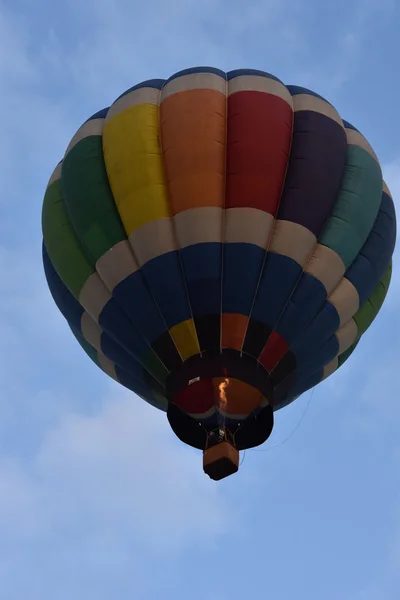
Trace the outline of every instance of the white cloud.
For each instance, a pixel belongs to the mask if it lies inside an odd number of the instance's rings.
[[[41,582],[33,598],[48,596],[60,598],[79,589],[79,597],[83,597],[81,588],[76,588],[73,579],[61,595],[55,593],[55,575],[47,572],[47,560],[57,571],[65,560],[75,568],[75,581],[85,580],[88,572],[99,571],[100,577],[91,579],[93,588],[88,598],[96,598],[108,576],[113,578],[130,564],[140,585],[140,570],[150,553],[154,562],[172,559],[187,548],[211,549],[221,535],[227,532],[232,513],[221,496],[221,490],[202,473],[201,454],[184,448],[173,436],[163,415],[127,393],[116,393],[116,386],[112,386],[111,393],[96,416],[88,417],[76,414],[65,414],[63,420],[44,436],[40,449],[27,462],[5,457],[0,462],[0,570],[4,597],[13,598],[9,593],[16,585],[20,599],[32,584],[32,572],[36,573],[36,585]],[[18,574],[27,567],[29,572],[19,581]]]

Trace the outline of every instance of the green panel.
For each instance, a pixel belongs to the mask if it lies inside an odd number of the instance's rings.
[[[47,188],[43,202],[42,215],[42,226],[44,242],[51,261],[58,274],[73,296],[78,300],[81,289],[94,270],[85,256],[73,229],[62,197],[60,180],[56,180]]]
[[[85,352],[98,367],[101,368],[99,363],[96,349],[90,345],[81,333],[75,328],[68,323],[69,326],[73,334],[82,348]]]
[[[358,340],[344,352],[338,357],[338,368],[340,368],[347,360],[352,354],[356,348],[358,344],[359,340]]]
[[[343,353],[339,357],[338,369],[342,366],[354,351],[358,344],[362,335],[366,332],[378,314],[385,300],[390,284],[392,272],[392,264],[391,262],[384,275],[379,283],[375,288],[370,297],[358,311],[353,318],[357,325],[358,329],[358,335],[356,341]]]
[[[154,403],[155,407],[166,412],[168,408],[168,401],[164,394],[157,389],[155,389],[151,388],[152,394],[154,398],[155,402]]]
[[[142,363],[150,374],[158,381],[164,386],[165,386],[167,378],[169,373],[163,364],[150,346],[144,357]]]
[[[62,194],[73,226],[87,255],[91,260],[93,264],[106,252],[117,243],[127,238],[115,204],[109,184],[104,162],[102,148],[102,137],[97,135],[87,137],[80,141],[72,148],[63,161],[61,179]]]
[[[380,167],[374,158],[366,151],[356,145],[349,145],[347,151],[346,165],[340,192],[333,208],[332,213],[320,237],[319,242],[335,251],[343,261],[346,269],[351,265],[363,246],[373,226],[380,207],[382,195],[382,175]]]
[[[145,399],[157,408],[164,411],[167,411],[168,405],[168,401],[165,394],[165,387],[157,381],[148,373],[144,373],[144,378],[148,386],[153,400]]]
[[[375,288],[370,297],[363,305],[356,314],[354,318],[358,328],[358,334],[360,338],[365,333],[375,319],[381,308],[386,297],[389,288],[392,272],[392,264],[391,262],[384,275],[379,283]]]

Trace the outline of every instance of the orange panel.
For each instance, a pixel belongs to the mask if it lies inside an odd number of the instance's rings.
[[[248,317],[240,314],[222,314],[222,340],[221,342],[222,348],[231,348],[240,351],[242,348],[248,324]]]
[[[207,206],[223,207],[225,191],[226,133],[226,96],[218,91],[206,89],[199,89],[176,93],[164,99],[160,106],[161,138],[166,176],[168,186],[172,212],[176,214],[186,209]]]
[[[259,390],[244,382],[237,379],[229,378],[213,378],[214,403],[216,407],[220,408],[223,412],[232,415],[247,415],[257,408],[261,402],[262,396]]]

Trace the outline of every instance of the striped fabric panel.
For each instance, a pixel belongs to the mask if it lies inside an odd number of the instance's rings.
[[[276,389],[277,409],[334,372],[350,354],[380,308],[396,236],[395,208],[373,149],[357,129],[341,118],[333,106],[315,92],[296,86],[287,86],[270,73],[248,69],[227,72],[207,66],[183,70],[166,80],[152,79],[129,88],[111,106],[96,113],[79,128],[50,179],[43,205],[44,266],[51,293],[82,347],[106,373],[162,410],[166,410],[165,387],[169,374],[196,355],[223,350],[234,351],[267,371]],[[243,405],[227,410],[225,418],[238,419],[255,408]],[[194,395],[187,413],[205,419],[209,408],[196,411]]]

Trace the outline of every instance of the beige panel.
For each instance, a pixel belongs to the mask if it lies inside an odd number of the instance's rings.
[[[392,195],[385,181],[383,181],[383,192],[384,192],[392,198]]]
[[[295,112],[304,110],[308,110],[320,113],[330,118],[335,121],[343,127],[343,122],[341,118],[336,109],[327,102],[315,96],[307,94],[299,94],[294,96],[293,95],[293,100],[294,108]]]
[[[91,316],[97,322],[100,314],[107,303],[111,298],[110,292],[109,292],[97,273],[96,271],[88,278],[83,287],[79,296],[79,301],[81,305]]]
[[[55,182],[61,178],[62,162],[60,162],[56,167],[53,172],[51,176],[47,185],[47,188]]]
[[[268,93],[279,97],[285,100],[293,109],[293,99],[288,89],[284,85],[284,84],[273,79],[265,77],[253,75],[241,75],[230,80],[228,84],[228,95],[231,95],[237,92],[244,91],[255,91]]]
[[[331,304],[336,308],[340,318],[340,325],[342,325],[352,318],[359,309],[359,296],[355,287],[348,279],[344,277],[333,291],[331,295],[328,299]]]
[[[149,222],[134,230],[129,237],[129,241],[134,251],[135,256],[139,265],[142,266],[150,260],[168,252],[176,250],[177,246],[174,232],[172,219],[168,217],[154,220]]]
[[[96,269],[99,275],[111,293],[115,287],[127,277],[138,270],[138,266],[129,243],[127,240],[119,242],[106,252],[96,263]]]
[[[109,121],[111,118],[127,109],[140,104],[149,104],[157,106],[159,105],[161,94],[160,90],[150,87],[144,87],[135,90],[123,96],[117,100],[115,102],[110,108],[106,116],[106,121]]]
[[[198,89],[203,89],[214,90],[226,94],[227,88],[227,83],[224,78],[216,74],[210,73],[199,73],[195,74],[191,74],[180,76],[166,84],[162,91],[162,100],[176,93]]]
[[[231,413],[227,413],[220,409],[219,410],[219,414],[220,412],[221,416],[227,419],[234,419],[240,421],[245,419],[252,411],[248,412],[238,413],[233,414]]]
[[[338,254],[329,248],[320,244],[317,244],[312,256],[304,271],[319,279],[326,289],[328,297],[329,296],[342,278],[345,272],[345,266]]]
[[[344,352],[353,344],[357,337],[358,331],[357,325],[353,319],[350,319],[346,324],[341,327],[335,334],[339,344],[338,356]]]
[[[97,322],[95,322],[91,316],[85,311],[82,315],[81,320],[81,327],[82,333],[87,342],[98,351],[101,351],[101,339],[102,331]]]
[[[276,220],[274,226],[269,250],[278,254],[289,257],[296,261],[300,266],[304,267],[307,263],[317,242],[315,235],[308,229],[301,225],[290,221],[282,220]]]
[[[274,217],[270,214],[264,211],[258,209],[247,207],[240,207],[226,209],[225,214],[225,226],[224,241],[230,243],[251,243],[265,249],[269,241],[274,221]]]
[[[268,399],[264,396],[262,396],[261,398],[260,405],[259,403],[260,408],[263,408],[269,405],[269,403]]]
[[[369,143],[363,135],[359,132],[352,129],[346,129],[347,141],[348,144],[357,146],[363,149],[369,153],[376,161],[378,165],[380,164],[377,156]]]
[[[211,417],[216,411],[215,407],[213,407],[204,413],[188,413],[190,412],[186,413],[191,416],[197,420],[205,419]]]
[[[335,357],[331,362],[326,365],[325,366],[323,372],[323,380],[326,379],[336,371],[338,367],[338,357]]]
[[[182,211],[174,216],[175,228],[178,245],[182,248],[199,243],[208,242],[222,242],[222,227],[223,209],[219,207],[200,207]]]
[[[105,120],[102,118],[97,119],[89,120],[80,127],[71,140],[66,150],[64,158],[74,146],[84,139],[91,136],[101,136],[103,129]]]
[[[118,378],[115,371],[115,367],[114,363],[109,360],[105,355],[100,352],[98,352],[98,358],[99,364],[102,370],[113,379],[118,382],[119,382]]]

